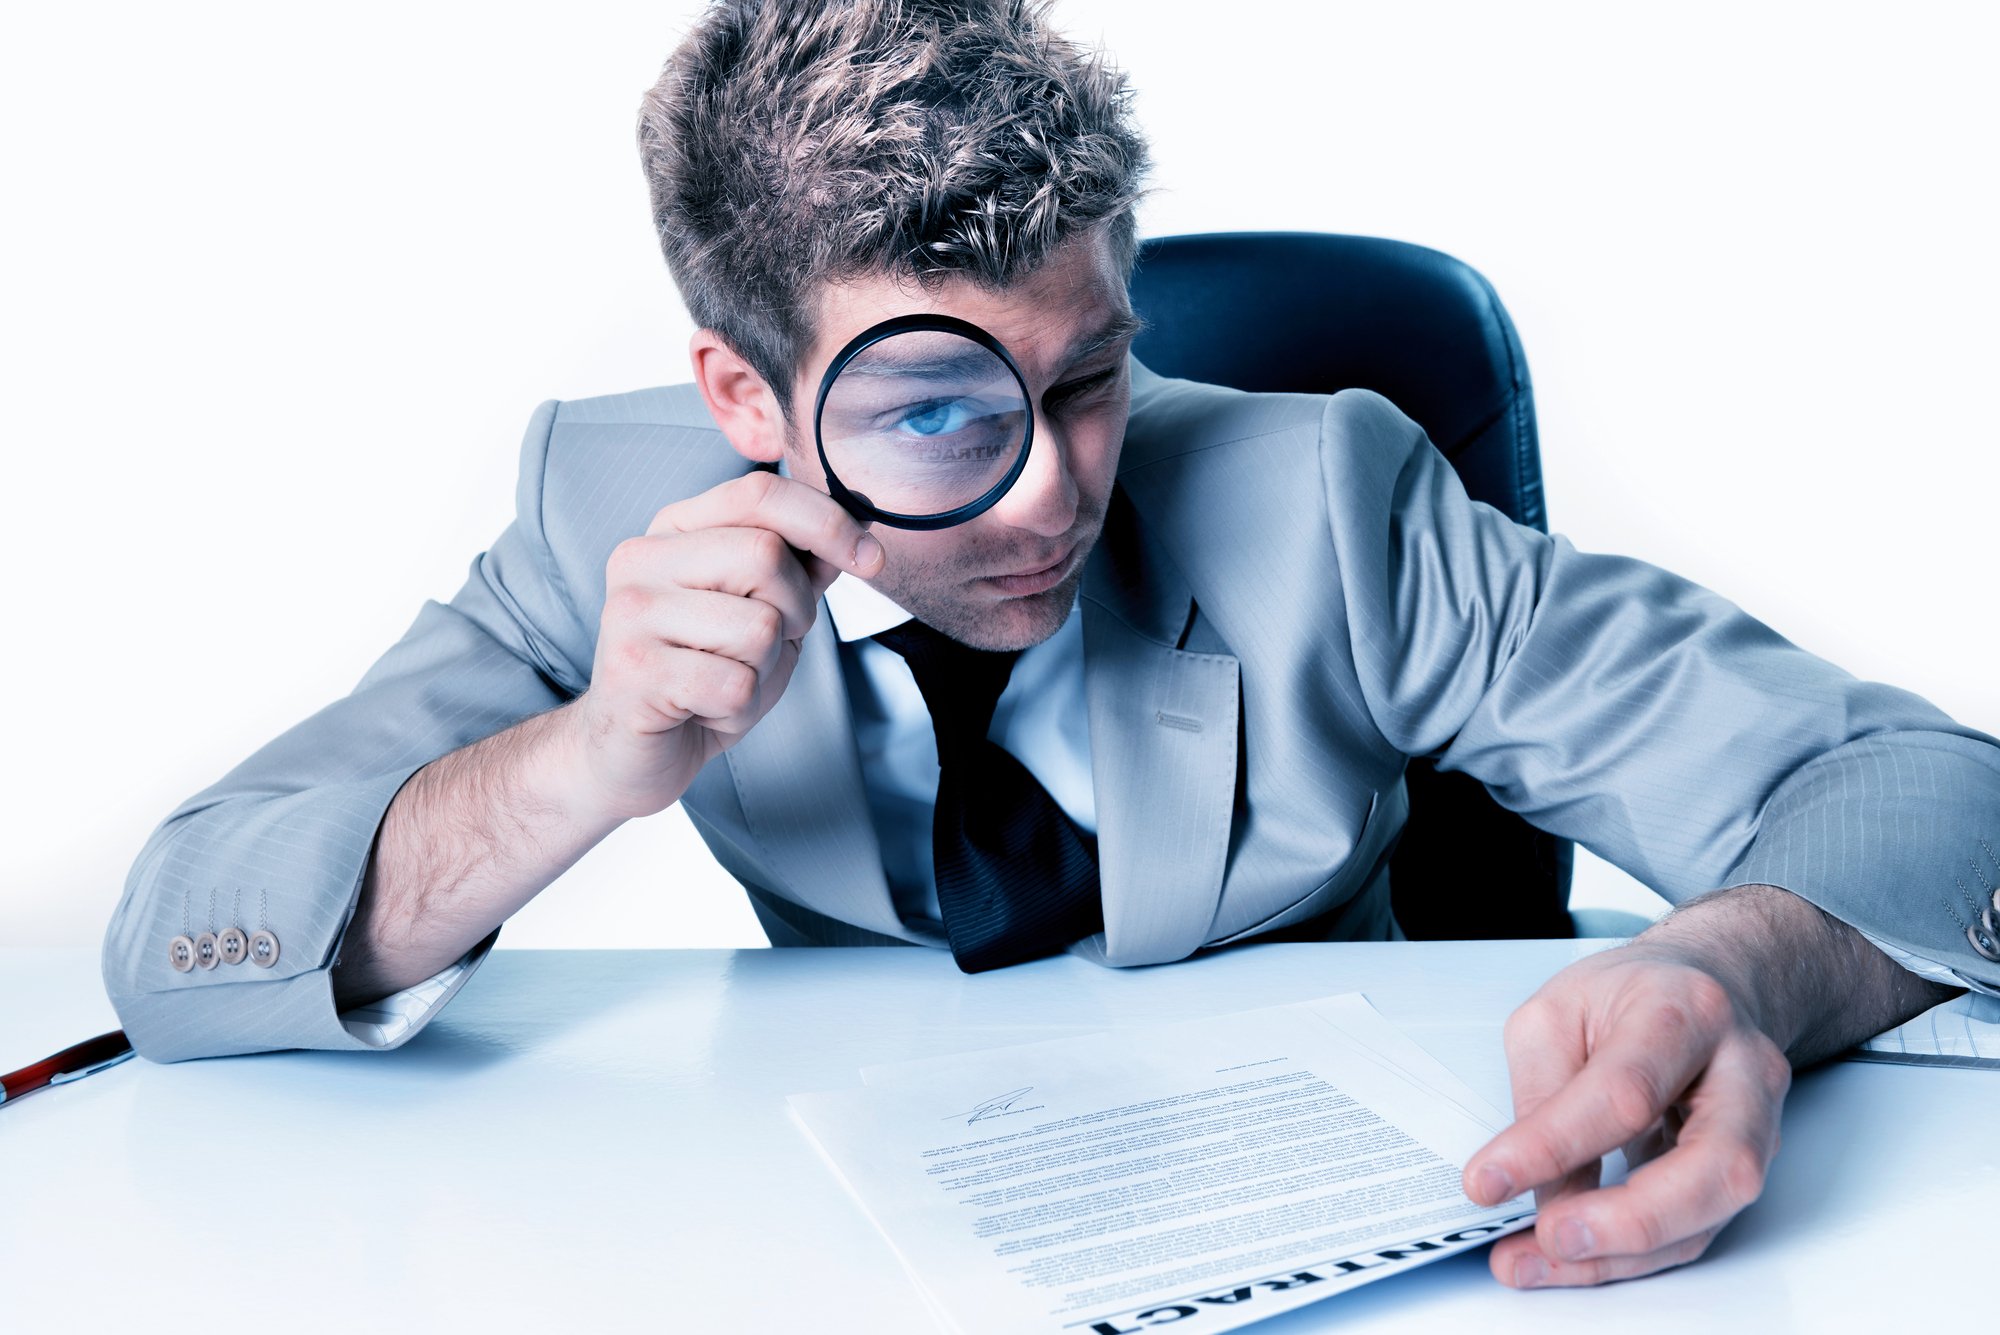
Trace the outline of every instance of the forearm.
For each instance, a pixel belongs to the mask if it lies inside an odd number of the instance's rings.
[[[1636,938],[1627,949],[1660,953],[1701,967],[1724,984],[1795,1067],[1811,1065],[1954,996],[1954,991],[1912,975],[1870,944],[1859,932],[1790,892],[1767,885],[1743,885],[1689,902]]]
[[[355,913],[332,974],[337,1005],[345,1010],[419,983],[459,957],[554,880],[623,820],[595,797],[583,770],[583,741],[572,706],[567,706],[538,715],[432,762],[412,777],[388,807],[378,833]]]

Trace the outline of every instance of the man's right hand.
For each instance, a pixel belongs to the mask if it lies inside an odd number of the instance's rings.
[[[844,570],[866,579],[880,572],[883,556],[879,542],[825,493],[774,473],[752,472],[660,510],[645,535],[621,542],[607,563],[607,586],[590,688],[568,710],[579,729],[586,772],[606,813],[622,819],[652,814],[677,801],[704,765],[755,725],[783,693],[825,588]]]
[[[785,688],[822,593],[841,570],[872,578],[882,565],[881,546],[825,494],[773,474],[752,473],[659,511],[646,535],[620,544],[607,563],[607,592],[590,688],[575,700],[436,759],[413,775],[388,806],[333,978],[337,1004],[346,1009],[429,978],[487,935],[625,819],[659,811],[680,798],[702,766],[761,719]]]

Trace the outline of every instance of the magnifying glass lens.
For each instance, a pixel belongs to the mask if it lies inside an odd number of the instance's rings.
[[[830,470],[845,487],[879,510],[910,516],[942,515],[981,499],[1001,481],[1018,460],[1028,440],[1029,410],[1018,377],[999,355],[971,339],[937,329],[918,329],[890,335],[864,348],[843,366],[825,393],[819,412],[819,438]]]

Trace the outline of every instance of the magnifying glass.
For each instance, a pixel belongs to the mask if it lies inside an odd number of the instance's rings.
[[[936,313],[894,317],[866,329],[842,348],[823,375],[814,407],[814,433],[830,496],[858,520],[914,530],[936,530],[967,522],[991,507],[1015,483],[1025,466],[1032,438],[1032,416],[1025,379],[1002,343],[975,324]]]

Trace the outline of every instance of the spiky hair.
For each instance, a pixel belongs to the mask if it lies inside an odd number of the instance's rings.
[[[793,371],[814,337],[816,285],[874,272],[931,282],[954,273],[995,288],[1037,268],[1063,241],[1105,224],[1117,257],[1128,269],[1136,245],[1133,212],[1148,151],[1132,120],[1128,81],[1102,58],[1050,30],[1046,0],[718,0],[674,52],[640,107],[638,139],[661,250],[693,318],[728,342],[766,380],[789,415]]]

